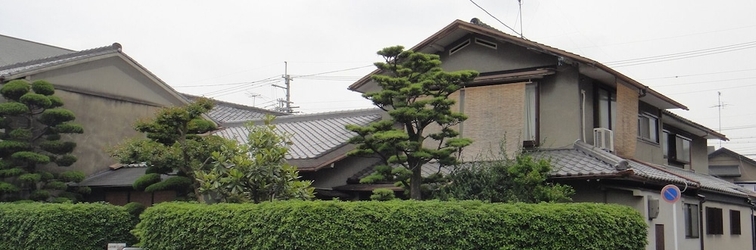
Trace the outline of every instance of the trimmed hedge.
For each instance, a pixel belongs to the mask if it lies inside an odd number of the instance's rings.
[[[0,203],[0,249],[105,249],[108,243],[133,243],[137,240],[129,233],[136,223],[135,219],[122,207],[98,203],[62,204],[40,203],[26,203],[22,204]]]
[[[646,224],[639,213],[628,207],[616,205],[577,203],[507,204],[495,204],[469,201],[459,202],[413,201],[362,202],[316,201],[282,201],[257,204],[220,204],[208,205],[192,203],[162,203],[148,209],[141,215],[141,221],[133,231],[140,240],[141,246],[150,249],[550,249],[644,249],[646,244]]]

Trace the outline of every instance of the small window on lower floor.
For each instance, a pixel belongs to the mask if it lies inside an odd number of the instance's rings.
[[[685,204],[684,214],[685,218],[685,236],[688,238],[699,238],[699,208],[698,204]]]
[[[739,235],[741,234],[740,211],[734,210],[730,210],[730,234],[735,235]]]
[[[720,208],[706,207],[706,233],[710,235],[719,235],[723,234],[723,218],[722,209]]]

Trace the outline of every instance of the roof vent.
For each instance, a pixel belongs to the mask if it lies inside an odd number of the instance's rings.
[[[451,49],[449,51],[449,55],[451,55],[462,49],[467,46],[471,43],[470,39],[468,39],[459,44],[455,46]]]

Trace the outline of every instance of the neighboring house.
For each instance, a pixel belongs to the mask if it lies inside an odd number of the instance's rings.
[[[709,166],[709,174],[715,176],[744,187],[749,190],[756,191],[756,161],[726,148],[720,148],[708,154]]]
[[[456,127],[461,136],[470,138],[475,142],[463,151],[462,161],[486,160],[488,156],[502,153],[511,156],[521,150],[531,151],[538,157],[550,159],[555,167],[551,175],[552,180],[572,185],[576,190],[575,201],[625,204],[634,208],[643,215],[649,225],[647,249],[673,249],[676,240],[680,249],[751,249],[753,236],[752,212],[754,193],[708,174],[707,139],[728,140],[723,134],[674,114],[666,109],[688,109],[684,105],[601,63],[572,53],[504,33],[473,19],[472,23],[456,20],[415,46],[411,50],[440,55],[444,70],[477,70],[481,76],[449,97],[457,101],[453,109],[468,115],[468,120]],[[661,188],[669,183],[684,191],[674,213],[672,204],[661,201]],[[369,76],[380,72],[376,70],[351,85],[349,89],[362,93],[378,91],[379,87]],[[356,179],[367,174],[361,171],[351,178]],[[498,145],[506,143],[503,149]]]
[[[369,166],[377,162],[377,159],[350,156],[346,154],[357,147],[347,142],[355,134],[346,129],[346,125],[352,124],[364,126],[370,123],[384,118],[385,112],[379,109],[355,110],[284,116],[277,117],[272,123],[276,126],[277,131],[290,136],[292,144],[289,149],[287,159],[290,164],[297,167],[299,172],[303,179],[314,181],[312,185],[316,190],[316,195],[320,198],[329,199],[336,197],[348,199],[352,198],[348,194],[335,188],[347,185],[348,178],[363,170],[365,166]],[[264,120],[241,121],[234,123],[227,123],[213,134],[230,139],[235,139],[242,143],[246,143],[249,130],[245,125],[250,122],[259,125],[263,124]]]

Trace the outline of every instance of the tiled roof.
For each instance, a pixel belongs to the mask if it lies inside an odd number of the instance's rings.
[[[8,65],[23,62],[44,58],[52,57],[71,53],[76,51],[67,49],[44,44],[8,36],[0,35],[0,66]]]
[[[571,148],[557,149],[546,149],[529,152],[532,156],[538,159],[549,159],[553,167],[550,177],[559,179],[586,178],[606,179],[611,178],[629,178],[635,176],[636,181],[639,178],[645,180],[703,189],[742,197],[749,196],[756,197],[756,193],[748,191],[741,187],[718,178],[705,174],[697,173],[675,167],[658,165],[639,161],[624,159],[613,154],[599,149],[577,140]],[[426,176],[439,171],[438,166],[432,163],[423,165],[423,175]],[[374,170],[373,165],[351,177],[355,179],[361,179],[371,174]],[[441,173],[448,173],[449,169],[442,169]]]
[[[281,116],[290,114],[254,107],[248,106],[227,102],[216,100],[214,101],[216,105],[208,114],[209,117],[217,122],[222,124],[226,123],[256,120],[261,120],[267,115]],[[200,97],[187,94],[181,94],[186,98],[190,100],[195,100]]]
[[[276,118],[273,123],[280,132],[284,132],[292,135],[291,139],[292,143],[289,152],[288,160],[305,160],[318,158],[330,152],[348,145],[348,140],[356,134],[346,129],[345,126],[350,124],[359,125],[366,125],[370,123],[381,119],[383,111],[378,109],[363,109],[361,110],[345,111],[321,113],[302,115],[296,115],[284,116]],[[243,122],[225,124],[227,126],[213,133],[226,138],[231,139],[235,139],[240,142],[246,142],[249,131],[245,126]],[[253,124],[263,124],[263,120],[254,120]],[[304,166],[297,166],[301,168]]]
[[[88,177],[76,186],[102,187],[132,187],[134,182],[139,178],[144,175],[147,168],[145,164],[115,164],[106,170],[95,174]],[[161,179],[165,179],[169,177],[168,175],[161,175]]]
[[[116,52],[120,51],[121,45],[117,43],[112,44],[114,45],[87,50],[69,53],[51,57],[44,58],[23,62],[6,65],[0,67],[0,77],[17,74],[33,70],[52,66],[83,59]]]

